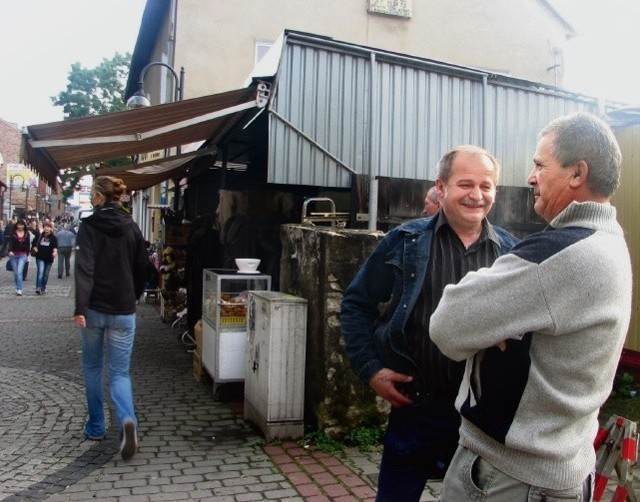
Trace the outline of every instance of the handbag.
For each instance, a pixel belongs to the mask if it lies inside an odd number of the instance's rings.
[[[7,271],[13,271],[13,269],[11,259],[8,259],[5,267]]]
[[[38,256],[37,255],[38,247],[39,243],[42,238],[41,236],[35,244],[34,245],[32,241],[31,244],[33,244],[30,251],[30,255],[34,257]]]

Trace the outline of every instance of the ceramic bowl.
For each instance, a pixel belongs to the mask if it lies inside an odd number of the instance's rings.
[[[236,258],[235,262],[239,272],[247,273],[256,272],[260,263],[261,259],[251,258]]]

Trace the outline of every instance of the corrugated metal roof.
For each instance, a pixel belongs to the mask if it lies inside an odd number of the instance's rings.
[[[511,186],[525,186],[537,140],[537,132],[553,118],[578,110],[598,113],[597,100],[560,89],[503,75],[490,74],[480,70],[340,42],[324,37],[290,31],[286,34],[271,107],[270,125],[269,182],[346,188],[350,186],[350,171],[384,177],[435,180],[437,162],[444,153],[455,146],[469,143],[484,146],[494,153],[503,165],[501,184]]]

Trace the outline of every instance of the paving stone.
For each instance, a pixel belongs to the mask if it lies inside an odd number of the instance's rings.
[[[106,412],[109,424],[106,438],[100,443],[84,439],[83,428],[86,414],[79,331],[72,324],[73,302],[73,282],[52,276],[45,296],[36,296],[30,282],[23,297],[16,297],[11,274],[0,273],[0,407],[0,500],[7,502],[46,500],[52,502],[90,501],[117,502],[193,500],[223,502],[275,501],[280,502],[373,501],[381,451],[360,452],[354,447],[334,455],[304,447],[293,441],[265,445],[255,430],[242,419],[242,401],[224,403],[213,399],[210,379],[207,384],[194,382],[192,356],[172,332],[170,326],[160,320],[157,306],[141,303],[138,310],[138,329],[132,361],[132,374],[135,404],[139,420],[139,453],[127,463],[118,456],[118,426],[111,423],[112,409],[106,392]],[[429,482],[420,499],[424,502],[437,502],[442,486],[440,481]],[[637,496],[640,496],[640,468],[634,470]],[[603,499],[609,500],[613,490],[608,490]]]

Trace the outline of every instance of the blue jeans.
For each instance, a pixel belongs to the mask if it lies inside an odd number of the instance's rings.
[[[82,328],[83,367],[85,378],[85,385],[89,417],[85,429],[85,435],[94,438],[103,436],[106,430],[104,412],[103,386],[102,382],[104,338],[108,347],[108,369],[111,399],[115,407],[116,414],[120,427],[125,419],[131,419],[137,425],[133,401],[131,380],[129,374],[131,356],[135,337],[136,320],[135,314],[123,315],[104,314],[93,310],[88,310],[86,316],[86,328]]]
[[[40,259],[36,259],[37,271],[36,287],[44,291],[46,288],[51,267],[52,267],[52,263]]]
[[[13,256],[10,258],[13,270],[15,286],[17,290],[23,290],[23,273],[25,265],[28,259],[28,255],[20,255],[18,256]]]
[[[451,402],[438,413],[433,403],[392,409],[386,433],[378,483],[377,502],[401,502],[419,501],[428,479],[442,479],[458,445],[458,431],[460,420]]]

